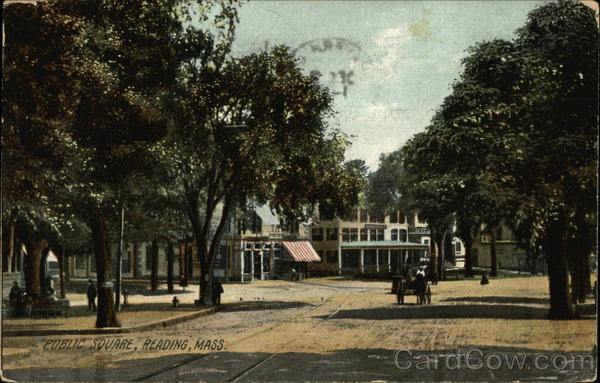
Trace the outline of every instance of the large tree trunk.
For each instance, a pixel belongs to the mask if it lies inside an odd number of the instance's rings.
[[[569,278],[569,271],[567,255],[567,241],[564,230],[559,227],[554,227],[549,230],[547,238],[544,245],[547,256],[550,297],[550,306],[549,319],[571,319],[575,317],[575,309],[570,291]]]
[[[167,243],[167,283],[168,291],[170,294],[174,292],[174,256],[174,252],[172,240],[168,240]]]
[[[10,215],[2,231],[2,272],[12,272],[13,270],[14,255],[15,241],[16,211],[13,210]]]
[[[42,284],[41,277],[41,267],[44,250],[48,247],[48,242],[41,235],[28,228],[26,228],[19,233],[20,240],[24,245],[27,253],[24,258],[24,262],[26,290],[27,294],[32,297],[40,297]]]
[[[212,296],[212,264],[208,257],[208,253],[205,249],[203,252],[199,250],[200,262],[201,266],[200,273],[200,295],[199,300],[200,304],[207,306],[213,305]]]
[[[437,241],[437,232],[433,226],[434,225],[430,225],[430,266],[429,264],[430,272],[430,276],[435,285],[437,284],[438,274],[438,254]]]
[[[111,267],[111,254],[109,238],[109,234],[105,217],[101,214],[94,214],[90,224],[95,254],[97,281],[98,298],[96,328],[113,327],[120,327],[120,323],[117,321],[115,306]]]
[[[158,289],[158,259],[159,251],[158,242],[155,238],[152,242],[151,255],[151,262],[152,260],[151,269],[151,290],[155,293]]]
[[[472,262],[472,249],[473,241],[472,237],[471,237],[464,239],[465,253],[465,277],[473,277]]]
[[[497,228],[493,227],[489,230],[490,238],[490,253],[491,262],[490,271],[490,275],[494,277],[498,275],[497,248],[496,244],[497,245],[496,241],[497,241],[496,229]]]
[[[48,276],[48,263],[47,263],[50,250],[50,248],[46,247],[42,252],[41,260],[40,265],[40,280],[42,287],[42,293],[44,292],[44,288],[47,287],[46,284],[46,280]]]
[[[444,249],[444,245],[445,231],[442,233],[438,233],[436,240],[437,260],[436,279],[435,284],[437,284],[438,280],[443,279]]]
[[[58,258],[59,270],[60,295],[61,299],[65,299],[66,295],[65,290],[65,280],[64,273],[65,265],[64,267],[65,261],[64,263],[65,257],[65,251],[64,246],[61,246],[60,248],[56,250],[57,260]]]
[[[43,255],[43,251],[47,248],[47,242],[45,241],[29,244],[25,243],[27,254],[25,257],[25,277],[27,294],[32,297],[41,297],[41,289],[42,285],[40,275],[41,277],[41,268]]]
[[[70,258],[69,253],[66,249],[63,255],[64,255],[64,264],[65,276],[64,274],[65,282],[71,281],[70,280]]]

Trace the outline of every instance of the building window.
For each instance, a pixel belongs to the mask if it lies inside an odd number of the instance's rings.
[[[398,229],[391,229],[391,240],[393,241],[397,241],[398,239]]]
[[[337,258],[337,250],[330,250],[332,251],[327,251],[327,263],[337,263],[338,259]]]
[[[312,228],[312,240],[315,241],[322,241],[323,239],[323,228]]]
[[[426,245],[429,245],[430,243],[430,239],[428,238],[422,238],[422,243]]]
[[[461,243],[460,241],[456,241],[455,244],[455,251],[456,253],[460,253],[462,252],[462,248]]]
[[[408,233],[406,229],[400,229],[399,232],[399,241],[404,242],[408,242]]]
[[[360,230],[360,240],[363,241],[368,241],[368,230],[363,228],[361,229]]]
[[[345,242],[349,242],[350,240],[350,229],[348,228],[343,228],[342,231],[342,241]]]
[[[371,241],[375,241],[377,237],[377,233],[375,229],[371,229],[370,231],[369,229],[369,236]]]
[[[338,232],[337,228],[328,228],[327,231],[327,240],[338,240]]]
[[[398,223],[398,211],[395,211],[391,213],[389,217],[390,217],[390,223]]]
[[[358,228],[351,228],[350,231],[350,241],[353,242],[358,241]]]
[[[377,232],[377,239],[375,240],[380,241],[384,241],[385,237],[384,236],[384,230],[382,229],[378,229]]]
[[[363,210],[360,210],[359,212],[360,222],[367,222],[367,212]]]

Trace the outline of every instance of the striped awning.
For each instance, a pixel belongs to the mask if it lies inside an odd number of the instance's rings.
[[[304,262],[320,262],[321,259],[312,246],[309,241],[283,241],[282,243],[284,247],[289,253],[295,261]]]

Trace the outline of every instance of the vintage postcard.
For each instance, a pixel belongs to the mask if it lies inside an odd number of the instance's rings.
[[[2,280],[1,377],[5,382],[332,382],[593,381],[597,375],[598,4],[592,1],[560,0],[439,1],[97,0],[7,0],[3,2],[2,123]]]

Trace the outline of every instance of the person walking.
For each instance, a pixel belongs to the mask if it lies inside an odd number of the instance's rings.
[[[88,311],[96,311],[96,305],[95,300],[97,296],[97,289],[95,285],[90,278],[88,281],[87,293],[88,303]]]

